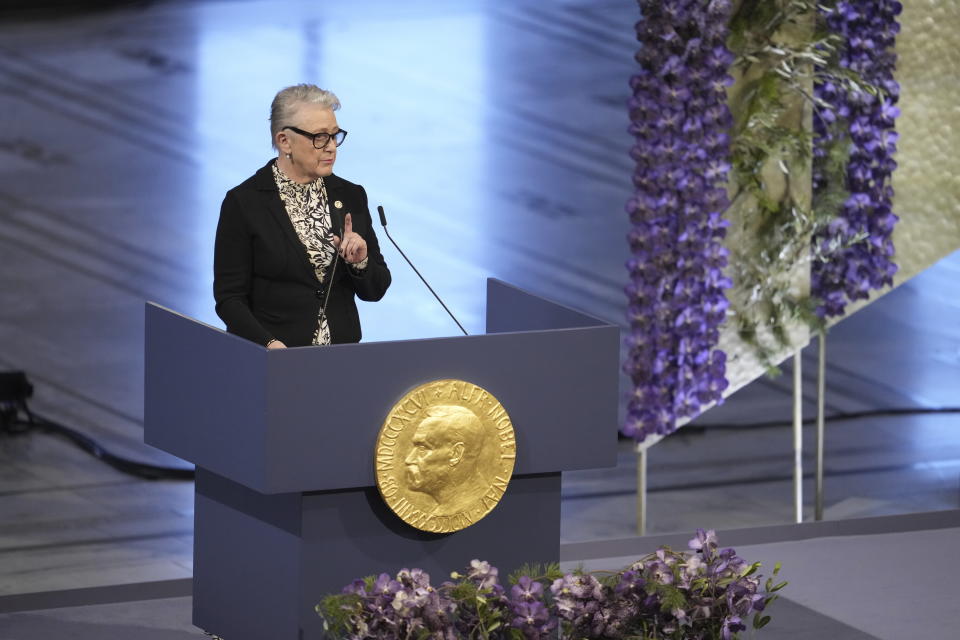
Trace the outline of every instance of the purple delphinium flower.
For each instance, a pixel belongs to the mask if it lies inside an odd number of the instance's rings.
[[[492,589],[499,586],[498,579],[498,568],[491,566],[488,562],[475,559],[470,562],[470,570],[468,571],[467,578],[475,582],[480,589]]]
[[[391,638],[422,635],[437,640],[451,640],[456,637],[453,631],[455,603],[431,586],[429,575],[419,569],[402,569],[394,579],[386,574],[379,574],[368,591],[363,581],[355,581],[343,591],[361,597],[361,608],[351,619],[359,632],[357,638]]]
[[[538,581],[532,579],[528,576],[521,576],[518,581],[511,589],[511,599],[518,602],[527,602],[542,601],[544,594],[543,585]]]
[[[630,334],[623,368],[634,383],[622,432],[640,442],[650,434],[666,434],[675,430],[677,418],[695,417],[705,405],[720,401],[727,385],[724,353],[716,348],[728,305],[724,292],[732,283],[723,274],[729,254],[722,244],[728,222],[721,217],[728,205],[725,186],[730,168],[729,128],[732,120],[726,101],[726,89],[734,82],[728,72],[734,57],[725,45],[732,4],[727,0],[692,2],[677,0],[638,0],[642,17],[635,27],[641,47],[635,56],[640,68],[629,81],[633,94],[628,103],[634,145],[630,153],[636,164],[633,180],[635,192],[625,207],[633,226],[627,236],[632,255],[626,266],[631,280],[626,288]]]
[[[528,602],[511,602],[511,613],[513,617],[510,626],[521,631],[527,640],[545,640],[555,636],[554,632],[557,627],[557,621],[548,608],[543,602],[536,600]]]
[[[546,603],[546,593],[542,583],[527,576],[521,576],[516,584],[511,588],[509,604],[511,616],[510,626],[521,631],[527,640],[545,640],[554,636],[553,632],[557,626],[557,620],[551,613]]]
[[[746,627],[738,616],[734,615],[730,615],[724,619],[723,625],[722,636],[723,640],[728,640],[741,631],[746,629]]]
[[[896,64],[895,39],[899,29],[897,18],[903,7],[897,0],[844,0],[822,8],[822,16],[828,29],[842,38],[839,64],[862,77],[865,82],[881,91],[879,95],[863,90],[846,90],[835,82],[823,81],[815,84],[816,97],[831,105],[833,109],[820,109],[814,119],[814,196],[829,188],[823,168],[829,149],[843,130],[850,139],[850,158],[843,187],[851,194],[838,213],[843,225],[831,224],[814,238],[815,246],[824,259],[814,261],[811,276],[812,293],[819,301],[817,312],[821,318],[842,315],[850,301],[868,298],[871,291],[892,285],[896,268],[892,232],[898,218],[892,211],[891,175],[896,166],[892,157],[896,150],[895,122],[900,112],[897,105],[900,89],[893,76]]]
[[[715,552],[718,547],[716,534],[714,530],[708,530],[698,529],[695,538],[691,539],[688,543],[689,548],[696,551],[700,551],[705,557],[709,557]]]
[[[623,619],[615,602],[613,589],[604,586],[594,576],[587,574],[569,574],[554,581],[550,587],[554,609],[562,625],[563,630],[560,636],[573,638],[586,637],[616,637],[615,630],[621,626]]]

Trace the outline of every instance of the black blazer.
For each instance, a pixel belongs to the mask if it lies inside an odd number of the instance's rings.
[[[227,192],[223,202],[216,234],[214,257],[214,293],[217,314],[226,323],[227,331],[264,345],[275,338],[290,346],[306,346],[311,344],[327,287],[321,285],[283,205],[272,172],[274,159],[241,184]],[[366,193],[361,186],[332,175],[324,178],[334,232],[340,236],[346,213],[352,213],[353,230],[364,238],[367,244],[369,263],[363,271],[355,272],[338,256],[327,305],[327,316],[333,343],[359,342],[361,331],[354,295],[367,302],[381,299],[391,282],[391,275],[381,254],[368,209]],[[334,207],[336,200],[343,204],[342,208]]]

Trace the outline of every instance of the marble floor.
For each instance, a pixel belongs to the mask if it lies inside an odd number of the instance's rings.
[[[262,165],[270,154],[266,109],[277,88],[305,80],[334,88],[343,103],[339,123],[351,133],[338,158],[338,174],[365,185],[373,203],[385,205],[392,234],[471,333],[482,331],[484,279],[493,276],[622,325],[626,219],[621,211],[631,189],[625,108],[632,58],[635,5],[617,0],[565,0],[550,8],[533,0],[505,3],[370,0],[362,9],[346,1],[175,0],[126,3],[13,3],[0,8],[0,369],[26,371],[35,387],[32,409],[89,435],[118,454],[160,464],[179,462],[142,444],[143,304],[149,299],[218,326],[210,295],[213,234],[223,193]],[[117,472],[58,437],[36,431],[20,435],[0,432],[0,596],[191,576],[192,483],[139,480]],[[758,380],[650,451],[649,533],[791,522],[792,443],[789,426],[749,426],[790,418],[790,367],[782,378]],[[829,413],[960,407],[960,253],[956,253],[833,329],[828,338]],[[952,412],[867,417],[830,423],[827,444],[826,517],[830,520],[960,507],[960,415]],[[617,468],[570,473],[563,480],[563,538],[565,542],[631,536],[635,530],[636,458],[629,443],[622,442]],[[395,282],[384,301],[361,308],[368,341],[452,335],[456,329],[392,248],[385,249]],[[803,354],[806,416],[814,416],[815,351]],[[807,467],[811,472],[812,426],[806,432]],[[807,483],[807,518],[812,517],[812,484]]]

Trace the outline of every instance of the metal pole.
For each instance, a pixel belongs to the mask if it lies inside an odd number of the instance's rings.
[[[641,536],[645,535],[646,529],[646,504],[647,482],[647,447],[642,446],[638,446],[637,451],[637,534]]]
[[[818,367],[817,390],[817,420],[816,443],[816,468],[815,491],[815,520],[819,521],[823,519],[824,497],[823,477],[824,471],[825,410],[826,344],[826,329],[820,332],[818,340]]]
[[[799,350],[794,354],[793,381],[793,429],[794,451],[794,503],[795,519],[797,523],[803,522],[803,498],[802,491],[803,475],[802,452],[802,386],[801,351]]]

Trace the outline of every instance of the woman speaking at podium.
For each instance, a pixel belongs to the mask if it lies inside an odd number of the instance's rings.
[[[227,192],[221,208],[214,251],[214,293],[217,314],[226,323],[227,331],[270,348],[359,342],[361,330],[355,297],[371,302],[381,299],[391,282],[391,275],[380,252],[363,188],[332,174],[338,148],[344,141],[348,132],[340,128],[334,112],[341,106],[335,94],[308,83],[282,89],[273,99],[270,116],[272,143],[279,153],[251,177]]]

